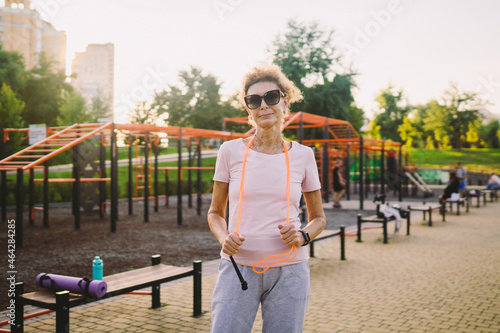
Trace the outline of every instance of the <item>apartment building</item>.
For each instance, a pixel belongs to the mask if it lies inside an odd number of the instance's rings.
[[[84,97],[89,101],[98,95],[106,101],[110,108],[109,118],[113,119],[114,91],[114,44],[110,43],[104,44],[89,44],[84,52],[77,52],[72,62],[72,75],[77,76],[72,79],[72,85],[77,88]]]
[[[66,36],[65,32],[56,30],[51,23],[42,20],[38,11],[32,9],[30,0],[0,0],[0,42],[3,46],[3,49],[9,51],[18,51],[23,55],[27,70],[35,67],[39,62],[39,56],[42,51],[54,62],[54,70],[65,70],[66,66]]]

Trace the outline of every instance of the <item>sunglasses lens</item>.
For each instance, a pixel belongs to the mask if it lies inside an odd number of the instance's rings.
[[[275,90],[267,92],[264,96],[263,96],[266,103],[266,104],[271,105],[275,105],[279,103],[280,99],[280,91],[278,90]]]
[[[253,109],[258,108],[261,104],[262,97],[258,95],[250,95],[245,97],[245,102],[248,108]]]

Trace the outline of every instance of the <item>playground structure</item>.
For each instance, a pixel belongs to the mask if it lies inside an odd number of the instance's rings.
[[[49,184],[59,182],[73,183],[72,210],[75,220],[75,229],[80,229],[80,210],[93,210],[97,205],[101,219],[104,215],[106,205],[110,205],[110,231],[116,233],[118,216],[118,158],[117,135],[123,137],[128,149],[128,175],[127,190],[129,215],[133,214],[133,201],[142,189],[144,205],[144,222],[148,222],[150,198],[154,203],[154,210],[158,212],[159,200],[159,174],[163,171],[165,180],[165,204],[168,205],[169,172],[177,172],[177,219],[179,226],[183,219],[182,185],[183,171],[188,171],[188,207],[192,208],[192,171],[197,173],[197,214],[201,215],[201,174],[203,170],[213,170],[213,167],[201,167],[203,139],[229,140],[251,136],[255,129],[242,133],[169,126],[106,123],[102,124],[75,124],[68,127],[48,127],[48,136],[43,140],[12,155],[0,160],[1,192],[7,193],[7,173],[16,173],[16,228],[17,246],[22,247],[24,198],[24,174],[28,172],[28,194],[29,224],[34,224],[34,210],[43,210],[43,225],[48,227],[49,197]],[[283,126],[284,130],[296,131],[297,141],[314,149],[321,181],[324,201],[328,203],[332,171],[338,156],[342,159],[342,166],[347,182],[347,198],[351,195],[351,186],[359,194],[360,210],[372,184],[375,192],[379,190],[384,194],[386,186],[398,192],[402,201],[402,181],[405,177],[402,164],[402,148],[400,143],[362,138],[349,122],[301,112],[288,115]],[[49,160],[67,151],[72,151],[72,178],[61,179],[49,177]],[[158,157],[162,139],[177,143],[177,167],[159,167]],[[43,182],[43,207],[35,207],[33,192],[34,182]],[[318,127],[323,133],[323,139],[305,139],[304,130]],[[29,131],[26,129],[2,129],[2,157],[10,132]],[[0,200],[2,222],[6,220],[6,195],[1,195]],[[224,118],[223,129],[227,122],[249,123],[246,117]],[[35,169],[43,170],[43,179],[35,179]],[[109,182],[110,196],[108,201],[105,188]],[[395,149],[399,149],[399,164],[395,157]],[[183,166],[183,156],[188,158],[188,166]],[[106,147],[110,147],[109,158],[107,162]],[[106,170],[106,165],[110,165],[109,177]],[[144,156],[140,157],[138,152],[142,149]],[[388,163],[387,173],[385,165],[386,156]],[[193,145],[197,150],[193,158]],[[192,166],[196,158],[198,166]],[[182,152],[187,147],[187,154]],[[352,178],[354,186],[350,184]]]

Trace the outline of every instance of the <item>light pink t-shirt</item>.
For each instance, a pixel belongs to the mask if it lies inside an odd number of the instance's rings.
[[[241,217],[239,234],[245,236],[245,240],[239,251],[234,257],[235,261],[239,264],[251,266],[272,255],[285,254],[291,249],[281,239],[278,224],[286,225],[286,212],[287,208],[286,189],[287,168],[284,153],[269,155],[249,150],[245,169],[244,190],[241,206]],[[299,205],[302,192],[311,192],[321,188],[316,163],[312,149],[293,141],[289,153],[291,176],[290,208],[289,222],[299,229],[301,225],[299,217]],[[246,146],[241,138],[223,143],[219,150],[215,170],[214,181],[229,183],[229,232],[235,232],[239,196],[239,192],[243,159]],[[275,267],[305,262],[308,258],[307,248],[299,247],[295,259],[278,263]],[[274,258],[256,266],[262,269],[283,258]],[[225,259],[230,257],[221,251],[221,257]],[[293,257],[294,251],[287,258]]]

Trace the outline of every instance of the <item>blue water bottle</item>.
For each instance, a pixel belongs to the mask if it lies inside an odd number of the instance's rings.
[[[93,261],[93,280],[103,280],[103,267],[104,265],[102,259],[98,256],[97,255]]]

